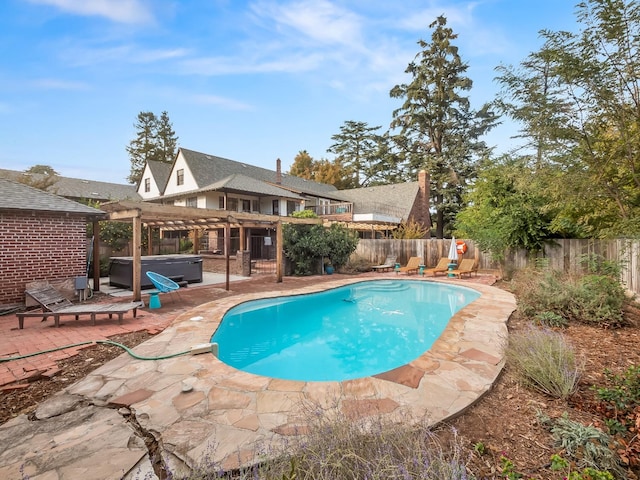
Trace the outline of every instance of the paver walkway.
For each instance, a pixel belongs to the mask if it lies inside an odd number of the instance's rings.
[[[410,364],[377,376],[343,382],[291,382],[252,375],[230,368],[211,355],[183,356],[161,361],[138,361],[125,354],[108,363],[39,407],[35,422],[21,416],[0,426],[0,478],[75,479],[157,478],[147,450],[149,440],[160,450],[162,467],[174,473],[183,472],[209,455],[227,469],[251,462],[260,441],[285,442],[288,436],[304,430],[300,407],[309,402],[328,408],[329,403],[354,418],[364,418],[373,414],[397,414],[401,411],[427,417],[435,423],[456,414],[475,401],[490,388],[502,368],[501,344],[506,334],[506,320],[515,307],[513,295],[488,285],[493,278],[479,276],[473,279],[454,282],[473,287],[482,293],[481,298],[457,313],[432,348]],[[281,285],[268,280],[233,283],[231,293],[216,287],[190,287],[181,293],[185,305],[203,300],[203,295],[213,301],[181,313],[182,306],[167,307],[165,311],[140,314],[140,321],[164,331],[135,349],[137,354],[153,356],[166,355],[208,341],[225,310],[244,300],[285,293],[314,291],[322,288],[367,279],[335,275],[328,277],[287,278]],[[73,319],[57,330],[83,329],[94,338],[100,326],[81,328]],[[32,328],[32,338],[49,327],[25,325],[25,330]],[[80,340],[80,336],[51,339],[57,341]],[[392,273],[376,277],[396,276]]]

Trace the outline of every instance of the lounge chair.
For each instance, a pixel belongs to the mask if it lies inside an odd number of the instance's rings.
[[[179,296],[178,289],[179,291],[180,286],[179,284],[167,277],[152,271],[147,271],[146,274],[153,284],[159,293],[168,293],[175,292]],[[150,306],[153,308],[160,308],[160,302],[156,292],[151,292],[152,300],[150,300]]]
[[[74,304],[51,285],[47,284],[25,290],[25,294],[34,299],[41,306],[42,311],[38,312],[34,311],[22,312],[17,313],[19,324],[19,328],[23,329],[25,317],[42,317],[43,321],[53,316],[56,328],[60,326],[59,320],[62,315],[73,315],[77,321],[81,315],[90,315],[92,322],[94,326],[97,314],[105,314],[112,318],[113,314],[118,315],[118,323],[122,323],[123,315],[133,309],[133,317],[137,317],[137,308],[144,305],[140,302],[96,303],[78,304]]]
[[[411,257],[408,261],[406,265],[400,268],[398,272],[404,272],[408,274],[412,272],[418,272],[419,268],[423,261],[422,257]]]
[[[442,273],[446,274],[448,271],[448,266],[451,261],[446,257],[441,257],[438,263],[435,267],[428,268],[424,270],[424,275],[430,275],[437,276],[438,273]]]
[[[383,264],[372,266],[371,268],[375,271],[386,271],[394,268],[396,263],[396,259],[397,257],[393,255],[388,255]]]
[[[471,259],[462,259],[458,267],[452,271],[450,273],[459,278],[462,278],[462,275],[468,274],[470,277],[473,272],[476,276],[478,268],[475,264],[475,260]]]

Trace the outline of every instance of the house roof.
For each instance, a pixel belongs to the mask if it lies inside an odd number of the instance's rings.
[[[233,175],[240,175],[267,183],[279,188],[300,194],[308,194],[316,196],[325,196],[338,191],[334,186],[320,183],[283,173],[281,175],[281,183],[277,184],[277,175],[276,171],[190,150],[184,148],[180,148],[185,161],[198,185],[199,189],[207,187]]]
[[[139,200],[140,198],[135,186],[124,184],[119,184],[65,177],[55,175],[56,182],[46,191],[64,197],[81,199],[90,199],[98,201],[117,200]],[[36,179],[46,177],[42,174],[29,174],[19,171],[0,169],[0,178],[10,179],[16,181],[26,175],[31,175]]]
[[[202,188],[201,191],[210,190],[223,190],[251,193],[261,195],[282,197],[289,198],[301,199],[300,195],[274,185],[240,174],[235,174]]]
[[[78,214],[87,217],[101,217],[105,215],[101,210],[87,206],[72,200],[47,192],[31,187],[27,185],[4,178],[0,178],[0,210],[30,211],[34,211],[65,213]]]
[[[397,184],[376,186],[344,190],[339,191],[339,196],[345,200],[353,203],[354,212],[363,213],[386,211],[394,213],[403,220],[407,220],[410,213],[419,190],[419,182],[408,182]]]
[[[171,163],[156,161],[148,161],[147,164],[161,194],[163,194],[171,172],[173,164]]]

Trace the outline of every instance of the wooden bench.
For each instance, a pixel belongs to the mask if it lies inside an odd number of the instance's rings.
[[[116,314],[121,325],[124,314],[133,310],[133,317],[137,317],[137,309],[143,305],[142,302],[91,303],[85,304],[74,304],[68,299],[50,285],[44,285],[34,288],[25,290],[25,294],[28,295],[41,305],[42,311],[37,311],[20,312],[16,313],[18,320],[20,329],[24,328],[24,318],[40,317],[44,320],[53,316],[56,328],[60,326],[60,316],[74,316],[77,321],[81,315],[89,315],[92,321],[92,325],[95,325],[97,315],[108,315],[110,319]]]
[[[49,316],[54,318],[55,327],[60,327],[60,317],[66,315],[70,316],[73,315],[77,321],[81,315],[89,315],[92,321],[92,325],[96,325],[96,316],[99,314],[107,315],[110,319],[114,315],[118,315],[118,323],[122,324],[124,314],[132,310],[134,319],[137,315],[137,309],[144,305],[140,302],[128,302],[130,303],[94,304],[83,306],[79,305],[66,309],[54,312],[40,311],[20,312],[16,314],[19,322],[19,328],[23,330],[24,322],[24,318],[38,317],[46,320]]]

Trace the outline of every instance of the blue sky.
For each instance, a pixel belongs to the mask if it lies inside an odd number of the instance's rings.
[[[387,129],[400,100],[388,97],[392,86],[412,80],[403,70],[419,51],[418,40],[430,40],[429,24],[442,13],[458,36],[457,44],[474,86],[469,94],[474,107],[493,99],[498,89],[494,68],[500,64],[517,64],[541,45],[539,30],[575,30],[573,0],[397,0],[107,0],[4,0],[0,1],[0,168],[23,170],[37,164],[50,165],[62,175],[125,184],[131,166],[125,148],[136,135],[134,124],[139,111],[168,112],[179,140],[179,146],[273,169],[278,157],[287,171],[299,150],[307,150],[315,159],[334,157],[326,151],[346,120],[360,121]],[[485,139],[499,151],[507,150],[515,128],[506,122]]]

